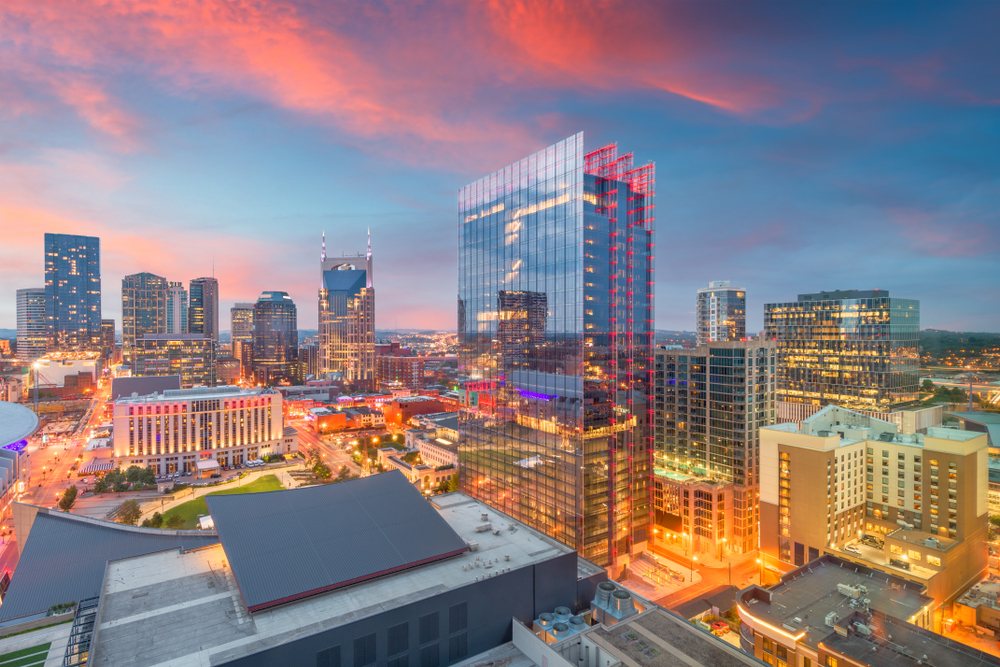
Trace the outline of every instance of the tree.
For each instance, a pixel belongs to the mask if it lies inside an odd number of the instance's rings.
[[[156,528],[161,528],[163,524],[163,516],[158,512],[154,512],[153,516],[151,517],[150,522],[151,527]]]
[[[175,514],[166,519],[166,528],[171,529],[180,529],[184,527],[185,521],[183,517],[178,514]]]
[[[133,526],[137,524],[142,514],[139,504],[136,500],[131,499],[124,502],[120,507],[116,517],[117,521],[124,524]]]
[[[125,474],[126,481],[132,485],[137,485],[142,484],[143,476],[143,470],[140,466],[133,465],[128,468]]]
[[[935,386],[932,380],[928,379],[924,379],[922,385],[922,390],[926,392],[935,392]]]
[[[457,471],[448,481],[447,491],[449,493],[458,491],[459,485],[459,477]]]
[[[156,482],[156,476],[154,471],[151,467],[147,466],[142,472],[141,478],[141,482],[146,485],[154,485]]]
[[[59,503],[59,507],[64,511],[69,511],[72,507],[77,497],[78,493],[77,487],[74,484],[65,491],[62,498]]]
[[[126,476],[119,469],[106,473],[102,480],[104,482],[104,486],[101,492],[104,490],[111,490],[117,492],[122,492],[128,490],[128,486],[126,482]]]

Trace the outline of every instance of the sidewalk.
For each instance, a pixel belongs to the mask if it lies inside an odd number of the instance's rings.
[[[633,561],[628,565],[629,578],[620,582],[623,586],[644,597],[651,600],[659,599],[701,581],[703,576],[696,570],[692,571],[691,567],[661,556],[656,556],[656,564],[642,558]]]
[[[697,553],[697,565],[712,568],[726,568],[743,564],[749,561],[754,561],[759,557],[757,552],[738,554],[729,554],[720,559],[715,554]],[[690,552],[686,553],[681,546],[658,540],[654,545],[660,558],[664,558],[661,554],[669,554],[671,558],[681,563],[688,563],[691,559]]]

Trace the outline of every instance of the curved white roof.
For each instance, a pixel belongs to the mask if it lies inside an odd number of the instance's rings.
[[[0,447],[20,441],[35,433],[39,426],[39,419],[31,409],[21,405],[0,400]]]

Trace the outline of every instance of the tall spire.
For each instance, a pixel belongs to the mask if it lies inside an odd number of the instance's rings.
[[[371,240],[370,227],[368,227],[368,239],[367,258],[370,260],[372,256],[371,245]]]
[[[366,272],[367,276],[367,286],[369,289],[373,289],[373,266],[372,259],[371,240],[370,227],[368,227],[368,238],[367,261]]]
[[[326,259],[325,236],[325,229],[322,234],[322,244],[321,261],[325,261]]]

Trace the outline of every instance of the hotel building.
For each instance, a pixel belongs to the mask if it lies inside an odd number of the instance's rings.
[[[45,288],[26,288],[16,290],[17,334],[17,361],[23,364],[28,364],[46,353]]]
[[[758,429],[775,423],[775,380],[776,344],[772,341],[742,341],[738,342],[715,342],[689,350],[655,349],[655,441],[653,495],[657,523],[671,539],[690,540],[692,551],[717,554],[727,550],[743,554],[757,549],[757,498],[760,471]]]
[[[931,426],[925,434],[904,434],[894,424],[832,405],[801,422],[778,424],[761,429],[760,544],[762,553],[799,566],[827,553],[921,584],[938,605],[947,603],[982,576],[987,566],[988,465],[986,434]]]
[[[136,342],[147,334],[167,334],[167,280],[150,273],[140,273],[133,275],[125,276],[122,281],[122,305],[123,339],[122,354],[125,364],[133,361]]]
[[[214,356],[215,350],[214,341],[207,337],[199,334],[156,334],[146,336],[136,341],[133,366],[133,375],[138,377],[174,375],[180,376],[183,389],[198,386],[215,386]]]
[[[918,399],[920,301],[893,297],[885,290],[862,291],[852,290],[799,295],[796,302],[765,304],[765,336],[778,342],[778,421],[800,421],[827,405],[833,404],[853,410],[887,412]]]
[[[327,258],[324,238],[321,259],[321,286],[319,293],[318,333],[320,350],[319,369],[321,374],[338,372],[342,374],[351,391],[374,391],[376,382],[375,353],[375,291],[373,285],[373,262],[369,232],[367,255],[346,255]]]
[[[181,282],[169,282],[166,293],[166,326],[165,333],[176,334],[189,333],[188,310],[188,294]]]
[[[698,346],[717,341],[739,341],[746,338],[746,292],[744,288],[731,287],[729,281],[713,281],[705,288],[698,290],[696,308],[696,317],[697,321],[696,338]]]
[[[98,351],[101,347],[101,300],[100,239],[95,237],[46,233],[44,237],[45,247],[45,305],[47,352],[80,351]]]
[[[158,475],[194,470],[198,461],[214,460],[221,466],[236,465],[272,454],[286,454],[284,436],[281,395],[277,391],[262,389],[246,389],[231,386],[224,387],[169,390],[144,396],[123,397],[115,400],[113,410],[113,455],[119,466],[125,468],[132,465],[151,466]]]
[[[648,400],[653,373],[654,169],[652,163],[634,168],[632,154],[619,154],[615,144],[587,152],[582,132],[470,184],[459,191],[459,297],[458,304],[459,372],[466,374],[469,403],[461,414],[460,485],[467,493],[573,548],[595,563],[620,569],[645,549],[650,520],[648,486],[652,460],[652,403]]]

